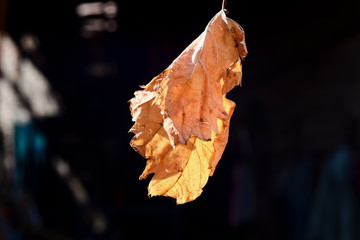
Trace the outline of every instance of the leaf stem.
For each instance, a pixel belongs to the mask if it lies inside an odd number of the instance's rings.
[[[222,5],[222,10],[225,10],[227,0],[223,0]]]

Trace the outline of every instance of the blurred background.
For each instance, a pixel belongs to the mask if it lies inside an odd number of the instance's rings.
[[[136,90],[164,70],[204,29],[207,23],[221,9],[221,0],[211,1],[88,1],[0,0],[0,239],[13,240],[40,239],[78,239],[82,240],[103,239],[232,239],[351,240],[360,239],[360,13],[359,0],[249,1],[228,0],[229,17],[235,20],[244,28],[249,55],[243,64],[243,87],[234,88],[227,96],[238,104],[231,121],[229,142],[221,161],[200,197],[193,202],[177,206],[173,199],[162,197],[147,198],[147,185],[150,179],[138,181],[146,161],[128,145],[132,135],[127,132],[132,125],[128,101]]]

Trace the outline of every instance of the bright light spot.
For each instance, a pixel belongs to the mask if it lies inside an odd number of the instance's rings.
[[[19,108],[20,104],[17,98],[16,93],[12,87],[10,82],[0,78],[0,129],[3,133],[4,153],[4,167],[9,171],[15,168],[14,147],[14,126],[17,120],[17,116],[16,112]]]
[[[103,9],[102,8],[103,3],[101,2],[95,2],[91,3],[83,3],[77,6],[76,10],[77,14],[81,17],[85,17],[91,15],[98,15],[102,14]]]
[[[68,163],[62,159],[58,158],[53,160],[53,165],[56,171],[59,175],[61,177],[66,181],[76,200],[78,204],[82,205],[87,204],[89,200],[88,195],[84,187],[80,181],[77,177],[72,175],[70,167]]]
[[[18,86],[21,92],[28,101],[33,111],[34,116],[39,117],[46,117],[55,115],[59,113],[59,106],[57,101],[51,91],[51,88],[47,80],[43,74],[36,68],[31,61],[26,59],[21,62],[20,69],[20,75],[19,79]]]
[[[68,182],[69,186],[73,193],[78,203],[82,205],[86,204],[88,201],[88,196],[86,191],[79,179],[75,177],[73,177],[68,180]]]
[[[77,14],[81,17],[86,17],[83,22],[83,26],[81,27],[80,34],[85,38],[90,38],[94,36],[98,32],[106,31],[111,32],[115,32],[118,27],[118,23],[113,19],[117,16],[118,8],[117,3],[110,1],[105,3],[101,2],[85,3],[79,4],[76,9]],[[102,18],[98,16],[97,18],[91,17],[96,15],[102,15],[104,16]]]
[[[81,17],[85,17],[95,15],[99,15],[103,14],[108,18],[112,18],[116,17],[118,9],[117,5],[114,1],[110,1],[105,3],[101,2],[85,3],[79,4],[76,9],[77,14]]]
[[[68,164],[64,160],[60,159],[55,162],[55,167],[58,173],[61,177],[65,177],[69,176],[70,172],[70,168]]]
[[[21,44],[21,45],[26,52],[31,53],[35,52],[38,48],[39,46],[39,42],[38,38],[34,35],[30,33],[26,33],[22,35],[20,40]]]
[[[8,36],[4,34],[4,35],[0,36],[2,41],[0,42],[2,45],[0,48],[1,49],[0,56],[0,67],[5,78],[11,81],[17,80],[18,74],[19,56],[19,52],[14,42]]]
[[[108,18],[115,18],[117,14],[118,8],[117,9],[117,4],[115,2],[111,1],[108,2],[103,4],[103,9],[104,15]]]
[[[1,131],[5,134],[12,134],[13,132],[13,126],[16,120],[16,115],[14,109],[18,109],[19,103],[16,94],[14,90],[9,82],[4,80],[5,79],[0,79],[0,127]]]

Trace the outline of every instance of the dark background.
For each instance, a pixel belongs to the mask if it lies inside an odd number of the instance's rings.
[[[79,17],[75,10],[82,1],[10,0],[7,5],[5,30],[19,47],[22,57],[30,59],[48,80],[61,105],[61,114],[46,118],[32,117],[31,125],[46,137],[46,161],[36,165],[33,157],[27,158],[20,194],[13,194],[13,180],[4,179],[1,204],[1,235],[6,239],[221,239],[359,239],[359,182],[360,66],[360,4],[359,0],[333,1],[244,1],[228,0],[229,16],[244,28],[249,53],[243,64],[243,86],[234,88],[227,96],[238,104],[231,120],[229,143],[215,173],[198,199],[184,205],[177,205],[173,199],[161,197],[147,198],[147,180],[137,180],[147,162],[128,145],[132,135],[128,131],[132,125],[128,101],[136,90],[164,70],[204,29],[209,20],[221,9],[221,1],[117,1],[116,32],[101,31],[85,34],[81,31],[89,18],[110,20],[104,15]],[[86,204],[80,203],[68,183],[72,181],[59,176],[53,164],[59,157],[69,165],[73,176],[81,183],[88,196]],[[24,33],[35,35],[39,42],[38,50],[30,53],[21,48],[21,39]]]

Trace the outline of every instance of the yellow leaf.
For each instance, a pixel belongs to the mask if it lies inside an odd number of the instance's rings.
[[[193,200],[200,195],[210,176],[212,176],[227,144],[230,119],[236,104],[226,98],[226,93],[235,86],[241,84],[242,72],[241,60],[247,55],[243,29],[234,21],[227,18],[223,9],[211,20],[202,34],[182,52],[167,69],[153,79],[143,90],[135,92],[135,97],[129,101],[132,118],[135,123],[130,131],[135,134],[130,144],[133,148],[148,160],[140,179],[144,179],[150,174],[155,173],[148,186],[149,196],[161,195],[176,198],[178,205]]]
[[[224,151],[228,138],[228,133],[229,121],[235,106],[234,103],[224,98],[224,105],[225,109],[228,114],[228,118],[224,121],[218,119],[219,134],[212,133],[213,136],[211,141],[205,141],[193,136],[189,139],[187,146],[179,143],[174,150],[170,150],[169,159],[174,155],[183,155],[187,156],[187,162],[181,160],[181,163],[186,165],[182,168],[178,168],[179,172],[160,172],[155,174],[150,183],[148,188],[150,196],[162,195],[172,197],[176,199],[178,204],[182,204],[195,199],[202,193],[202,189],[207,183],[209,176],[211,176]]]
[[[147,115],[153,108],[150,101],[137,107],[141,109],[141,117],[147,118],[148,122],[147,126],[149,131],[137,133],[138,130],[134,126],[131,131],[138,134],[136,134],[131,142],[131,146],[145,157],[149,158],[145,169],[139,179],[146,178],[150,173],[155,173],[148,187],[150,197],[160,195],[176,198],[179,205],[195,199],[201,194],[203,188],[208,181],[208,177],[212,175],[224,151],[228,138],[229,121],[235,107],[234,103],[224,97],[223,100],[224,107],[228,117],[225,121],[218,119],[217,123],[219,131],[218,133],[212,132],[212,141],[204,141],[192,135],[186,145],[178,142],[174,149],[171,145],[170,140],[163,127],[150,119],[157,119],[153,116],[159,115],[159,108],[157,113],[153,112],[153,114]]]

